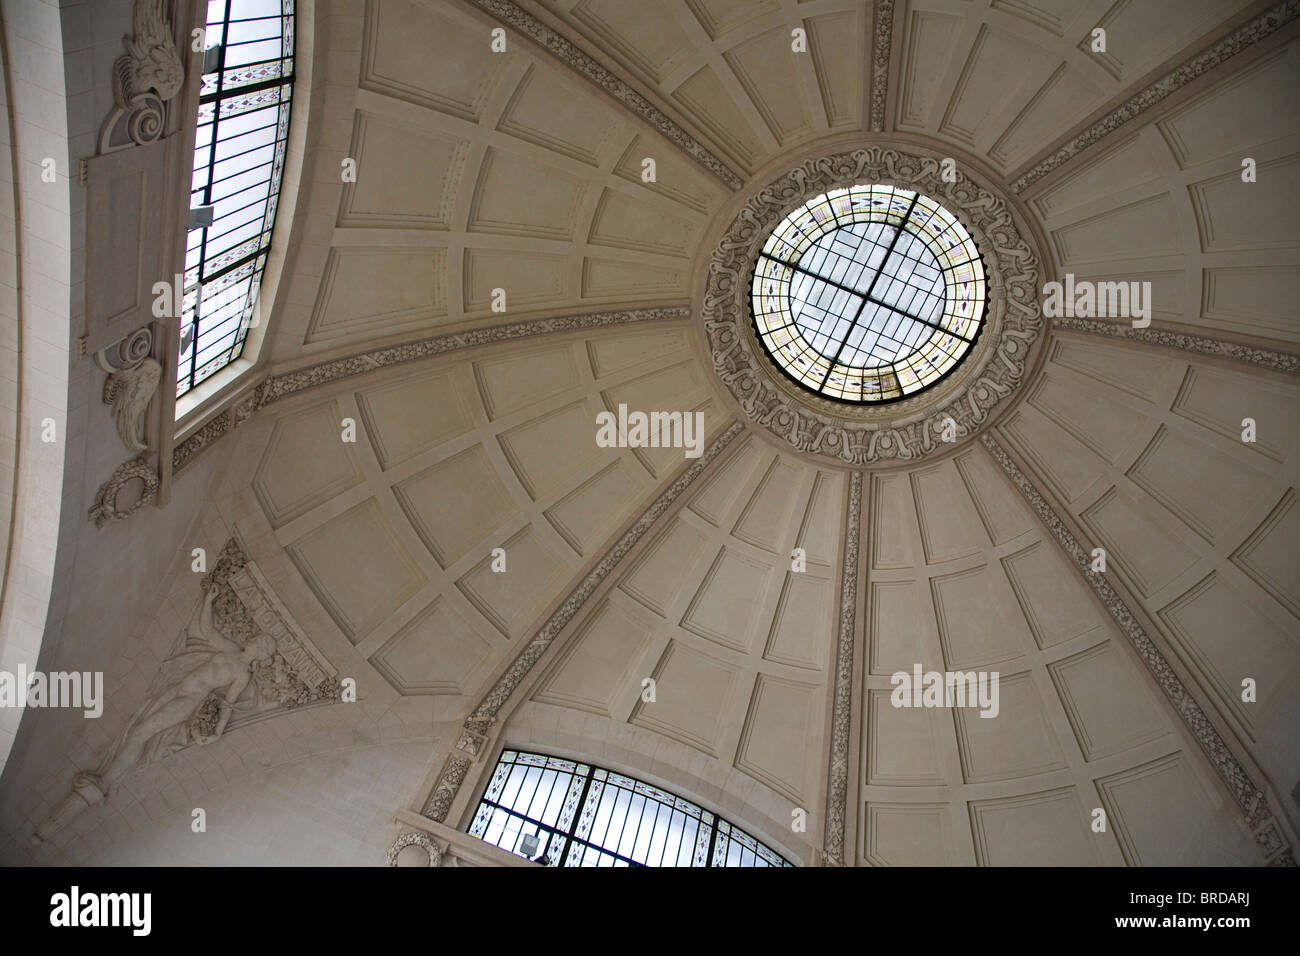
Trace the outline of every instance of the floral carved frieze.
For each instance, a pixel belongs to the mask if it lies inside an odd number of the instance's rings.
[[[1263,368],[1300,376],[1300,355],[1291,353],[1221,340],[1207,336],[1155,328],[1135,328],[1127,324],[1077,317],[1057,317],[1052,322],[1053,328],[1069,331],[1129,340],[1152,345],[1243,362]]]
[[[893,27],[895,0],[875,0],[874,15],[872,49],[870,106],[869,119],[871,131],[878,133],[884,131],[888,89],[888,80]]]
[[[861,511],[863,487],[863,472],[857,470],[851,474],[842,565],[831,734],[828,774],[827,821],[823,844],[826,865],[842,865],[844,861],[850,754],[855,615],[858,587]]]
[[[1007,201],[962,171],[953,183],[945,180],[940,160],[886,147],[872,147],[806,161],[759,190],[742,208],[726,230],[711,257],[701,313],[716,372],[750,419],[799,451],[857,467],[874,462],[917,461],[952,447],[942,439],[946,429],[960,440],[976,434],[990,422],[994,412],[1021,384],[1044,327],[1039,300],[1039,260],[1019,230]],[[878,408],[855,407],[844,412],[834,404],[785,384],[753,335],[749,303],[751,270],[768,234],[793,208],[821,192],[858,183],[888,183],[930,195],[959,216],[982,250],[990,282],[990,306],[984,338],[966,365],[933,392]]]
[[[403,856],[403,851],[412,846],[420,848],[424,851],[423,855],[414,857],[424,866],[436,867],[441,865],[444,851],[427,833],[408,829],[397,837],[386,853],[385,860],[388,867],[395,867],[402,865],[398,859]]]

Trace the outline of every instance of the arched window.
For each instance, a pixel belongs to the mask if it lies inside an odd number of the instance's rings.
[[[689,801],[647,783],[610,770],[547,755],[504,750],[468,831],[489,843],[548,866],[622,867],[627,866],[681,867],[704,866],[779,867],[793,865],[740,828]]]
[[[269,249],[284,165],[292,92],[294,39],[294,0],[209,0],[192,180],[191,209],[211,207],[211,224],[189,231],[177,380],[177,398],[239,357],[256,312],[258,292]]]

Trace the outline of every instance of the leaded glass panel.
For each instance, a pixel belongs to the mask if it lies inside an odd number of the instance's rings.
[[[619,773],[545,755],[505,749],[488,784],[468,832],[506,850],[550,866],[618,867],[637,866],[792,866],[784,858],[740,828],[718,818],[689,801],[653,785]]]

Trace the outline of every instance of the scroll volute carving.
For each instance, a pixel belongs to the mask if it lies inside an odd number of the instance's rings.
[[[174,36],[171,0],[135,0],[132,15],[132,32],[123,37],[124,53],[114,61],[112,77],[115,108],[101,129],[100,152],[156,142],[166,133],[169,104],[183,88],[185,77],[184,64]]]

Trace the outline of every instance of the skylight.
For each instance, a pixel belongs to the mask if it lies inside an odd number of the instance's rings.
[[[786,375],[811,392],[842,402],[872,403],[899,400],[934,385],[953,370],[973,346],[985,316],[987,293],[983,263],[972,238],[957,218],[928,196],[889,185],[859,185],[823,193],[792,212],[770,234],[755,266],[751,290],[754,327],[766,351]]]
[[[190,207],[214,206],[211,226],[191,230],[188,238],[177,386],[179,397],[239,357],[256,312],[258,294],[270,244],[284,164],[292,93],[294,36],[294,0],[209,0],[200,104],[198,112]]]

